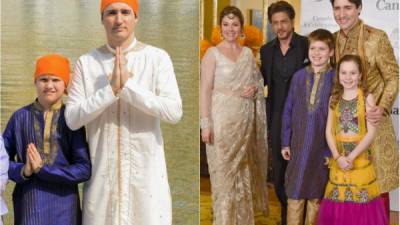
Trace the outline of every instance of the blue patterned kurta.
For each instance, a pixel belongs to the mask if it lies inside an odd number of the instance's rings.
[[[51,124],[50,151],[47,155],[43,149],[45,124],[43,111],[38,103],[36,102],[16,111],[11,117],[3,134],[5,147],[10,157],[9,176],[16,184],[13,194],[15,225],[81,225],[81,213],[78,189],[78,183],[88,180],[91,174],[91,165],[86,141],[84,127],[76,131],[71,131],[66,125],[64,115],[64,106],[54,111]],[[33,174],[29,179],[24,179],[21,175],[22,169],[26,161],[26,148],[29,143],[34,143],[45,163],[43,167],[37,174]]]
[[[328,176],[328,169],[323,158],[331,154],[325,138],[325,131],[329,106],[329,100],[334,73],[333,68],[321,74],[315,94],[315,99],[314,104],[310,104],[310,99],[315,77],[310,66],[296,72],[292,79],[290,89],[285,104],[282,120],[282,130],[281,134],[282,148],[290,145],[291,153],[285,176],[285,187],[288,198],[295,199],[314,199],[323,197],[324,191]]]

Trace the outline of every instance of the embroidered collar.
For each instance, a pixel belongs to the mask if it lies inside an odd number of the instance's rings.
[[[125,54],[129,52],[135,48],[137,43],[138,43],[137,39],[135,37],[132,42],[127,48],[122,50],[122,53]],[[113,48],[107,43],[106,46],[107,50],[113,54],[114,55],[116,54],[116,50]]]
[[[359,31],[361,27],[362,22],[363,23],[361,19],[359,19],[359,20],[353,28],[351,28],[351,29],[346,35],[343,30],[340,30],[340,35],[342,35],[346,38],[358,38],[359,34]]]
[[[35,109],[41,112],[45,111],[44,107],[40,104],[37,98],[36,98],[33,104],[34,109]],[[61,99],[60,100],[51,106],[50,111],[54,111],[58,110],[62,107],[63,103]]]
[[[52,105],[50,110],[44,116],[43,112],[45,111],[44,107],[39,103],[38,99],[33,102],[31,110],[34,115],[34,124],[33,124],[35,135],[35,140],[34,142],[42,158],[44,164],[52,165],[54,162],[57,155],[59,146],[58,143],[58,137],[57,133],[58,131],[59,119],[62,114],[60,110],[63,104],[61,99],[56,103]],[[40,118],[44,118],[43,122]]]
[[[321,69],[318,73],[320,74],[324,74],[330,70],[331,70],[332,67],[331,67],[330,63],[326,63]],[[307,73],[311,74],[315,74],[313,67],[312,68],[311,64],[307,66],[306,65],[306,69]]]
[[[357,44],[357,53],[360,57],[365,71],[369,71],[365,54],[364,43],[364,25],[363,20],[359,19],[358,23],[350,30],[347,36],[341,31],[340,30],[337,36],[336,35],[335,46],[335,58],[336,62],[338,62],[343,52],[341,52],[341,45],[345,45],[347,43],[340,43],[342,34],[344,38],[348,39],[348,38],[356,40]]]

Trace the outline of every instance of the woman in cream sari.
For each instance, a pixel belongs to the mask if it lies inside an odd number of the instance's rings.
[[[266,214],[268,210],[267,203],[266,175],[267,169],[267,146],[266,125],[265,104],[262,92],[262,78],[251,50],[238,44],[237,40],[242,30],[243,24],[243,17],[239,9],[230,5],[220,13],[220,24],[223,41],[215,47],[208,49],[201,63],[201,86],[200,90],[202,139],[207,145],[207,155],[211,182],[213,205],[214,225],[254,225],[254,215],[257,210]]]

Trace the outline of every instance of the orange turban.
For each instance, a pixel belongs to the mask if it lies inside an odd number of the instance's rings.
[[[68,85],[70,77],[70,73],[69,60],[66,58],[60,55],[54,54],[51,54],[43,56],[37,60],[36,65],[36,70],[34,76],[34,80],[35,80],[42,75],[48,74],[51,75],[56,76],[60,78],[64,81],[66,88]]]
[[[106,7],[111,4],[116,2],[120,2],[125,3],[130,6],[133,10],[136,16],[138,15],[139,5],[137,0],[102,0],[101,3],[101,13],[103,13]]]

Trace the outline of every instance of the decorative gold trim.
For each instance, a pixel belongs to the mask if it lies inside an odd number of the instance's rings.
[[[351,187],[361,187],[368,186],[374,183],[377,179],[375,177],[374,179],[370,181],[367,183],[359,185],[353,184],[349,184],[337,183],[333,182],[330,178],[329,181],[332,185],[338,186]],[[369,164],[362,168],[360,168],[358,169],[362,169],[366,168],[372,164]]]
[[[46,155],[50,153],[50,134],[52,122],[53,116],[53,111],[47,111],[49,112],[45,113],[45,123],[43,139],[43,150]]]
[[[57,110],[61,108],[63,102],[59,101],[57,102],[51,106],[50,111],[46,112],[45,115],[45,123],[43,139],[43,150],[46,155],[50,154],[50,139],[51,133],[52,123],[54,112],[54,110]]]
[[[331,70],[332,69],[329,63],[327,63],[319,72],[315,73],[313,69],[310,65],[306,67],[306,94],[308,111],[311,112],[316,111],[314,110],[318,107],[320,100],[320,93],[324,87],[325,83],[325,77]],[[314,76],[314,80],[313,84],[311,84],[311,80]]]
[[[62,106],[62,101],[61,99],[54,104],[53,104],[46,113],[43,106],[37,100],[33,103],[33,107],[34,119],[34,127],[36,138],[35,145],[39,152],[43,160],[44,164],[52,165],[56,157],[57,151],[58,151],[58,147],[56,138],[53,134],[57,133],[58,119],[60,114],[60,110]],[[43,135],[40,127],[41,127],[38,117],[43,117],[44,122]]]
[[[315,101],[316,94],[318,87],[319,81],[321,77],[321,73],[320,72],[316,72],[318,73],[315,73],[314,80],[310,96],[309,103],[312,105],[314,105]]]
[[[317,91],[321,92],[320,91],[322,87],[323,88],[324,83],[323,79],[321,83],[320,84],[320,79],[331,70],[331,67],[329,62],[327,62],[318,72],[314,72],[314,70],[311,65],[307,67],[306,68],[307,73],[315,75],[314,76],[314,81],[311,90],[309,98],[309,109],[313,109],[311,110],[314,111],[314,108],[313,107],[317,98],[317,104],[319,101],[318,95],[317,97]],[[307,78],[307,85],[309,89],[310,82]]]

